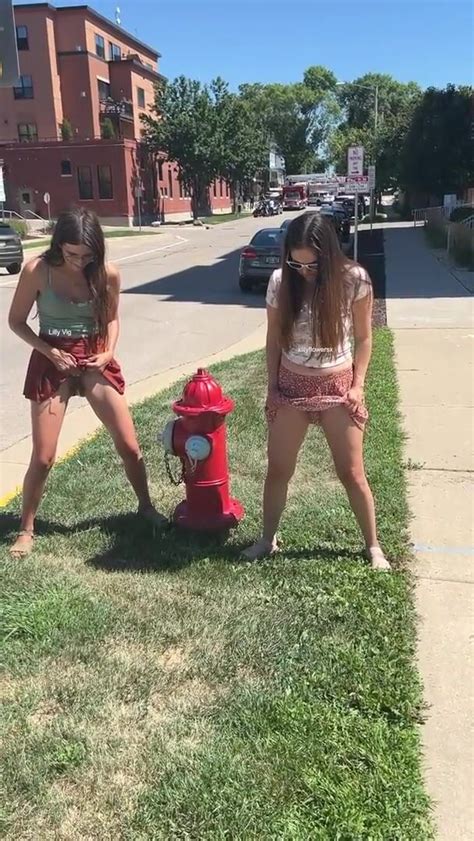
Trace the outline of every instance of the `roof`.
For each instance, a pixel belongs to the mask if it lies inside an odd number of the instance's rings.
[[[161,54],[151,46],[139,40],[129,32],[123,28],[99,13],[89,6],[81,4],[57,7],[47,2],[34,3],[18,4],[14,5],[14,10],[35,9],[48,9],[55,12],[62,12],[74,10],[82,10],[101,23],[106,25],[121,34],[123,38],[133,43],[142,49],[153,55],[156,59],[161,58]]]

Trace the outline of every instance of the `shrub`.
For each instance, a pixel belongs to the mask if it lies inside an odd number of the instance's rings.
[[[468,218],[474,214],[474,206],[466,206],[464,207],[458,207],[453,209],[450,216],[450,222],[460,222]]]
[[[28,232],[28,228],[27,223],[19,220],[8,220],[8,223],[16,232],[21,238],[23,240],[27,238]]]
[[[65,117],[60,125],[60,129],[62,140],[65,141],[71,140],[73,137],[73,130],[72,125],[69,119]]]

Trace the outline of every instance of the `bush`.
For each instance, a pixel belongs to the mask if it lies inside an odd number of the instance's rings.
[[[64,118],[60,125],[60,129],[62,140],[65,141],[71,140],[73,137],[73,130],[71,122],[68,118]]]
[[[452,253],[456,262],[458,265],[466,268],[471,271],[474,271],[474,252],[471,244],[465,241],[456,241],[454,245]]]
[[[474,206],[466,206],[464,207],[458,207],[453,209],[450,216],[450,222],[461,222],[474,214]]]
[[[115,129],[113,124],[110,118],[105,118],[101,124],[101,135],[102,139],[114,139],[116,135],[115,134]]]
[[[22,221],[16,220],[8,220],[8,223],[16,232],[21,238],[23,240],[27,238],[28,232],[28,227],[26,223]]]

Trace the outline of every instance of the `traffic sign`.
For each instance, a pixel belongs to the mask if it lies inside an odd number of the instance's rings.
[[[351,176],[346,178],[343,186],[347,190],[362,192],[369,192],[370,189],[368,176],[362,176]]]
[[[348,150],[348,159],[347,172],[348,176],[362,176],[364,171],[364,146],[351,146]]]
[[[46,205],[49,205],[51,198],[50,194],[49,192],[45,192],[43,196],[43,200]]]
[[[376,179],[376,170],[375,165],[369,165],[368,168],[368,175],[369,189],[371,190],[375,189]]]

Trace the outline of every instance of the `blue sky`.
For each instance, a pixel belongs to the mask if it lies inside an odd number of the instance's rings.
[[[423,88],[431,85],[442,87],[448,82],[473,84],[473,6],[470,0],[321,0],[116,0],[90,0],[90,5],[103,15],[113,19],[116,5],[120,5],[122,26],[162,52],[160,71],[171,79],[180,74],[207,81],[220,74],[234,89],[242,82],[292,82],[300,79],[305,68],[312,64],[322,64],[332,69],[340,80],[350,80],[368,71],[387,72],[402,81],[416,80]],[[68,2],[57,2],[56,5],[75,5]]]

